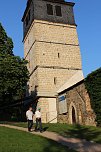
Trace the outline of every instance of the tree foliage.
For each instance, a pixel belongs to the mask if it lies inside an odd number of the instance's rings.
[[[13,43],[11,38],[7,36],[7,35],[4,29],[1,24],[0,22],[0,54],[6,54],[13,55],[13,50],[12,52],[13,48]]]
[[[93,109],[96,114],[96,120],[99,126],[100,125],[101,127],[101,68],[98,69],[90,74],[89,74],[85,80],[85,83],[91,99],[91,104]]]
[[[0,22],[0,104],[3,103],[7,102],[11,102],[16,99],[20,99],[21,97],[24,93],[26,86],[26,84],[29,78],[29,73],[26,66],[27,62],[26,60],[22,59],[19,57],[14,55],[13,52],[13,43],[11,38],[7,36],[7,35],[3,27]]]

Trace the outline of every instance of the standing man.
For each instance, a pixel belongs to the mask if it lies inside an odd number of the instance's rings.
[[[28,123],[28,131],[30,132],[32,128],[33,124],[33,116],[32,107],[30,105],[28,112],[27,110],[26,115]]]
[[[38,109],[35,113],[36,120],[36,124],[35,131],[39,130],[38,129],[38,125],[39,125],[39,129],[42,134],[42,128],[41,115],[41,111],[40,113],[41,109],[39,107]]]

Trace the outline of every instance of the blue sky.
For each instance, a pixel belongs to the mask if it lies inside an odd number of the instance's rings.
[[[83,71],[85,76],[91,72],[95,70],[100,67],[101,67],[101,43],[101,0],[93,1],[95,0],[67,0],[70,1],[75,2],[76,4],[74,8],[76,24],[78,25],[77,27],[77,31],[78,33],[80,46],[82,58],[82,63]],[[8,35],[13,39],[14,45],[14,54],[19,56],[23,57],[23,45],[22,41],[23,37],[23,32],[21,20],[26,4],[26,1],[28,0],[4,0],[0,2],[0,21],[4,27]]]

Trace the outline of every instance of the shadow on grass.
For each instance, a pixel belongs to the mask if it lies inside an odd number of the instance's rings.
[[[14,129],[4,127],[0,127],[0,152],[35,152],[33,151],[40,152],[74,152],[74,150],[69,150],[68,147],[64,146],[63,146],[60,144],[52,140],[42,137],[36,135],[30,134],[26,132],[21,131]],[[23,144],[22,142],[23,140]]]
[[[45,148],[44,147],[44,152],[55,152],[53,151],[58,152],[77,152],[77,151],[69,148],[65,146],[62,150],[61,150],[59,146],[58,146],[57,150],[53,145],[51,145],[49,146]],[[55,150],[54,151],[54,149],[55,149]]]
[[[100,143],[101,143],[101,130],[95,129],[95,126],[94,128],[92,127],[87,126],[89,127],[85,126],[85,127],[80,125],[76,125],[72,128],[70,128],[66,131],[64,131],[64,135],[68,137],[73,137],[83,139],[85,139],[89,141],[94,141]]]
[[[89,126],[74,125],[62,124],[42,124],[44,132],[45,131],[49,131],[57,133],[67,138],[69,137],[70,138],[74,137],[75,138],[85,139],[89,141],[94,141],[98,143],[101,143],[101,128]],[[10,122],[5,122],[5,124],[8,124],[17,126],[27,128],[27,122],[25,123],[20,122],[18,123],[14,122],[16,123],[12,122],[14,123]],[[35,123],[33,127],[34,129],[35,125]]]
[[[47,131],[49,127],[43,127],[43,131]]]

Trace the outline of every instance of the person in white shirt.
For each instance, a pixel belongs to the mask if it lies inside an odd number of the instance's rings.
[[[28,123],[28,131],[31,131],[33,124],[33,114],[32,110],[33,110],[31,106],[30,105],[28,112],[27,110],[26,115]]]
[[[35,113],[36,120],[36,124],[35,131],[38,131],[38,127],[39,125],[39,129],[41,133],[43,129],[42,128],[41,113],[40,111],[41,109],[39,107],[38,109]]]

